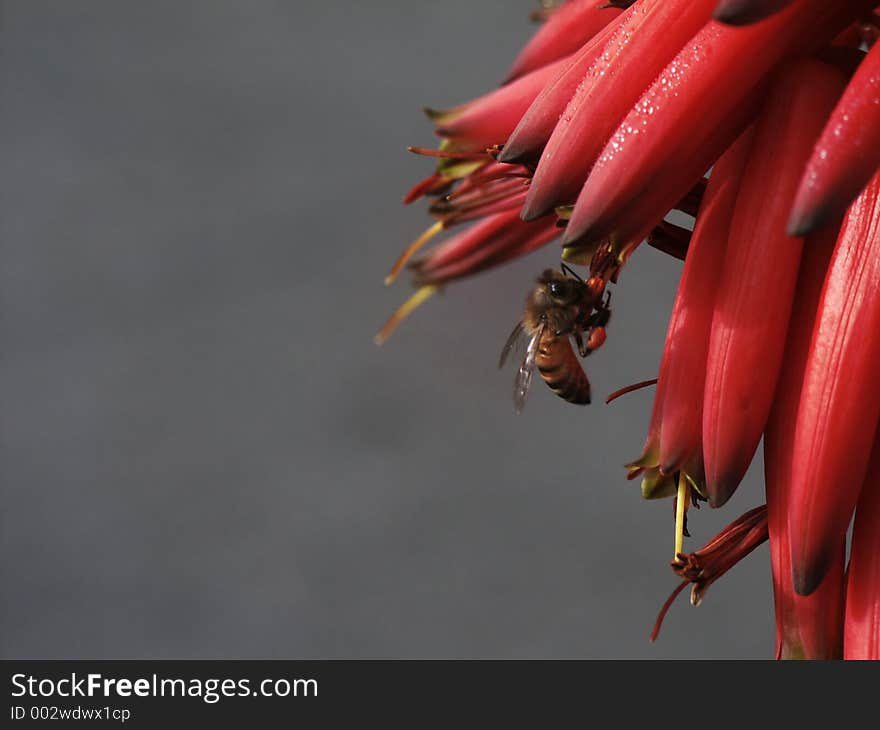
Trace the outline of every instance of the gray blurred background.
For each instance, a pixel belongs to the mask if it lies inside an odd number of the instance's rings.
[[[770,657],[774,649],[767,546],[714,586],[698,610],[680,598],[655,646],[646,641],[657,611],[676,582],[669,568],[673,524],[671,502],[644,503],[620,465],[640,453],[653,395],[647,390],[605,407],[606,393],[655,374],[680,265],[647,248],[639,252],[616,289],[608,344],[587,362],[597,403],[585,409],[566,405],[538,383],[524,415],[515,418],[510,400],[513,371],[497,372],[495,362],[534,275],[559,261],[553,246],[499,271],[458,284],[417,313],[382,350],[371,344],[374,331],[408,292],[406,281],[385,290],[381,281],[395,255],[428,223],[422,206],[402,208],[399,198],[431,165],[404,152],[405,145],[433,142],[419,107],[457,104],[496,84],[528,34],[533,0],[370,1],[2,1],[0,279],[2,468],[2,657],[13,658],[570,658]],[[726,509],[692,516],[690,550],[762,498],[758,465]]]

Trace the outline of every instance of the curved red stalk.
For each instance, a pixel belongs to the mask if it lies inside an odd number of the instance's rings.
[[[701,446],[701,434],[705,376],[714,301],[721,274],[728,234],[742,175],[745,168],[755,129],[749,128],[719,160],[713,171],[698,215],[679,285],[665,344],[668,367],[660,441],[660,469],[667,474],[675,473]]]
[[[526,112],[513,132],[506,142],[498,158],[501,162],[534,161],[538,159],[566,107],[575,94],[592,65],[596,62],[614,32],[635,11],[631,9],[607,26],[587,43],[575,54],[571,63],[556,79],[547,85]]]
[[[433,112],[429,114],[439,122],[435,131],[438,136],[453,140],[467,150],[480,150],[504,143],[541,90],[572,62],[566,57],[521,77],[513,82],[448,112]]]
[[[615,391],[607,397],[605,403],[609,404],[621,397],[632,392],[656,385],[658,381],[656,378],[643,381],[626,386]]]
[[[528,181],[518,178],[499,178],[482,184],[468,187],[461,186],[456,190],[434,202],[429,209],[430,214],[440,217],[462,210],[468,210],[475,206],[517,193],[527,186]]]
[[[827,123],[804,173],[791,213],[790,230],[801,235],[816,229],[827,221],[840,215],[880,167],[880,46],[874,46],[857,69],[846,90]]]
[[[684,262],[690,246],[692,231],[686,228],[678,226],[667,221],[663,221],[650,232],[646,239],[646,243],[652,247]]]
[[[531,172],[525,166],[504,164],[492,161],[464,178],[451,195],[456,196],[462,195],[470,189],[478,187],[495,180],[511,178],[531,179]]]
[[[413,186],[406,194],[403,199],[403,204],[408,205],[425,196],[442,192],[449,187],[452,181],[438,173],[434,173]]]
[[[736,114],[746,98],[781,59],[794,53],[807,52],[831,39],[850,22],[855,14],[871,4],[871,0],[799,0],[787,8],[763,22],[742,28],[735,28],[711,21],[701,30],[666,68],[620,124],[602,151],[582,189],[564,240],[571,243],[582,237],[593,239],[611,235],[620,227],[631,223],[633,202],[667,184],[668,180],[686,160]]]
[[[880,411],[880,390],[877,379],[877,364],[880,359],[880,183],[879,174],[872,179],[847,212],[828,271],[811,340],[795,428],[789,525],[794,585],[800,595],[809,595],[818,587],[839,544],[843,540],[863,484]]]
[[[858,503],[853,531],[851,557],[848,572],[844,637],[844,659],[880,660],[880,440],[876,440],[864,485]]]
[[[714,0],[639,0],[616,27],[599,57],[589,70],[566,107],[547,144],[537,168],[531,192],[522,214],[525,219],[533,219],[546,213],[556,206],[572,203],[608,138],[645,89],[657,76],[666,64],[708,19],[714,6]]]
[[[806,239],[795,293],[781,372],[764,436],[765,476],[776,623],[776,657],[782,659],[833,659],[841,657],[843,641],[843,601],[844,595],[845,541],[841,541],[828,573],[819,588],[809,597],[796,595],[792,584],[788,521],[790,499],[793,432],[816,313],[826,273],[837,236],[837,228],[830,228]]]
[[[698,212],[706,190],[708,178],[702,177],[697,183],[674,207],[690,216],[695,218]]]
[[[710,504],[715,508],[725,503],[740,483],[757,448],[769,414],[781,364],[803,242],[786,234],[787,217],[801,171],[824,122],[844,87],[846,78],[834,68],[814,60],[798,60],[783,67],[776,75],[759,120],[738,195],[712,321],[707,364],[703,418],[703,451]]]
[[[446,228],[497,213],[513,209],[519,210],[526,198],[527,188],[523,186],[517,192],[507,195],[485,200],[478,205],[457,211],[446,217],[444,223]]]
[[[505,80],[506,83],[559,59],[576,51],[618,16],[622,11],[614,7],[601,8],[599,0],[572,0],[554,11],[547,21],[536,32],[521,51],[512,66]]]
[[[449,228],[455,225],[459,224],[512,209],[519,209],[524,202],[527,192],[527,188],[521,184],[519,189],[515,192],[494,196],[488,196],[477,204],[457,209],[443,217],[444,228]]]
[[[732,25],[747,25],[767,18],[791,4],[793,0],[719,0],[717,7],[713,16],[717,20]]]

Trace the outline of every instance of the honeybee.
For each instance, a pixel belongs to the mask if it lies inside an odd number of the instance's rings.
[[[515,378],[514,393],[514,404],[517,414],[523,410],[535,368],[551,389],[560,397],[571,403],[584,405],[590,403],[591,390],[589,380],[574,352],[569,337],[574,337],[580,356],[585,358],[605,341],[605,328],[610,319],[610,292],[605,292],[605,280],[599,276],[592,276],[585,282],[564,264],[561,273],[547,268],[541,275],[527,298],[523,319],[515,326],[501,353],[499,367],[503,366],[514,347],[524,340],[528,342],[523,360]]]

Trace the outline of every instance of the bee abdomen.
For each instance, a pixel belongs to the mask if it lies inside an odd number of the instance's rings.
[[[541,343],[536,361],[537,366],[542,378],[556,395],[567,401],[576,404],[590,404],[590,383],[577,358],[567,336],[563,337],[552,336],[547,338]]]

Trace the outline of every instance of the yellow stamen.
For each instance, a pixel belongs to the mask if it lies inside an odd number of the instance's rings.
[[[374,338],[374,342],[378,345],[382,345],[394,331],[401,322],[435,293],[439,289],[438,285],[433,284],[424,286],[419,289],[393,314]]]
[[[442,231],[444,227],[443,221],[438,221],[430,227],[405,249],[393,266],[390,272],[385,279],[385,284],[389,285],[393,282],[407,262],[411,259],[412,256],[434,237]]]
[[[683,549],[684,525],[687,502],[689,498],[689,485],[686,476],[680,471],[678,479],[678,486],[676,504],[675,535],[673,560],[676,562]]]

